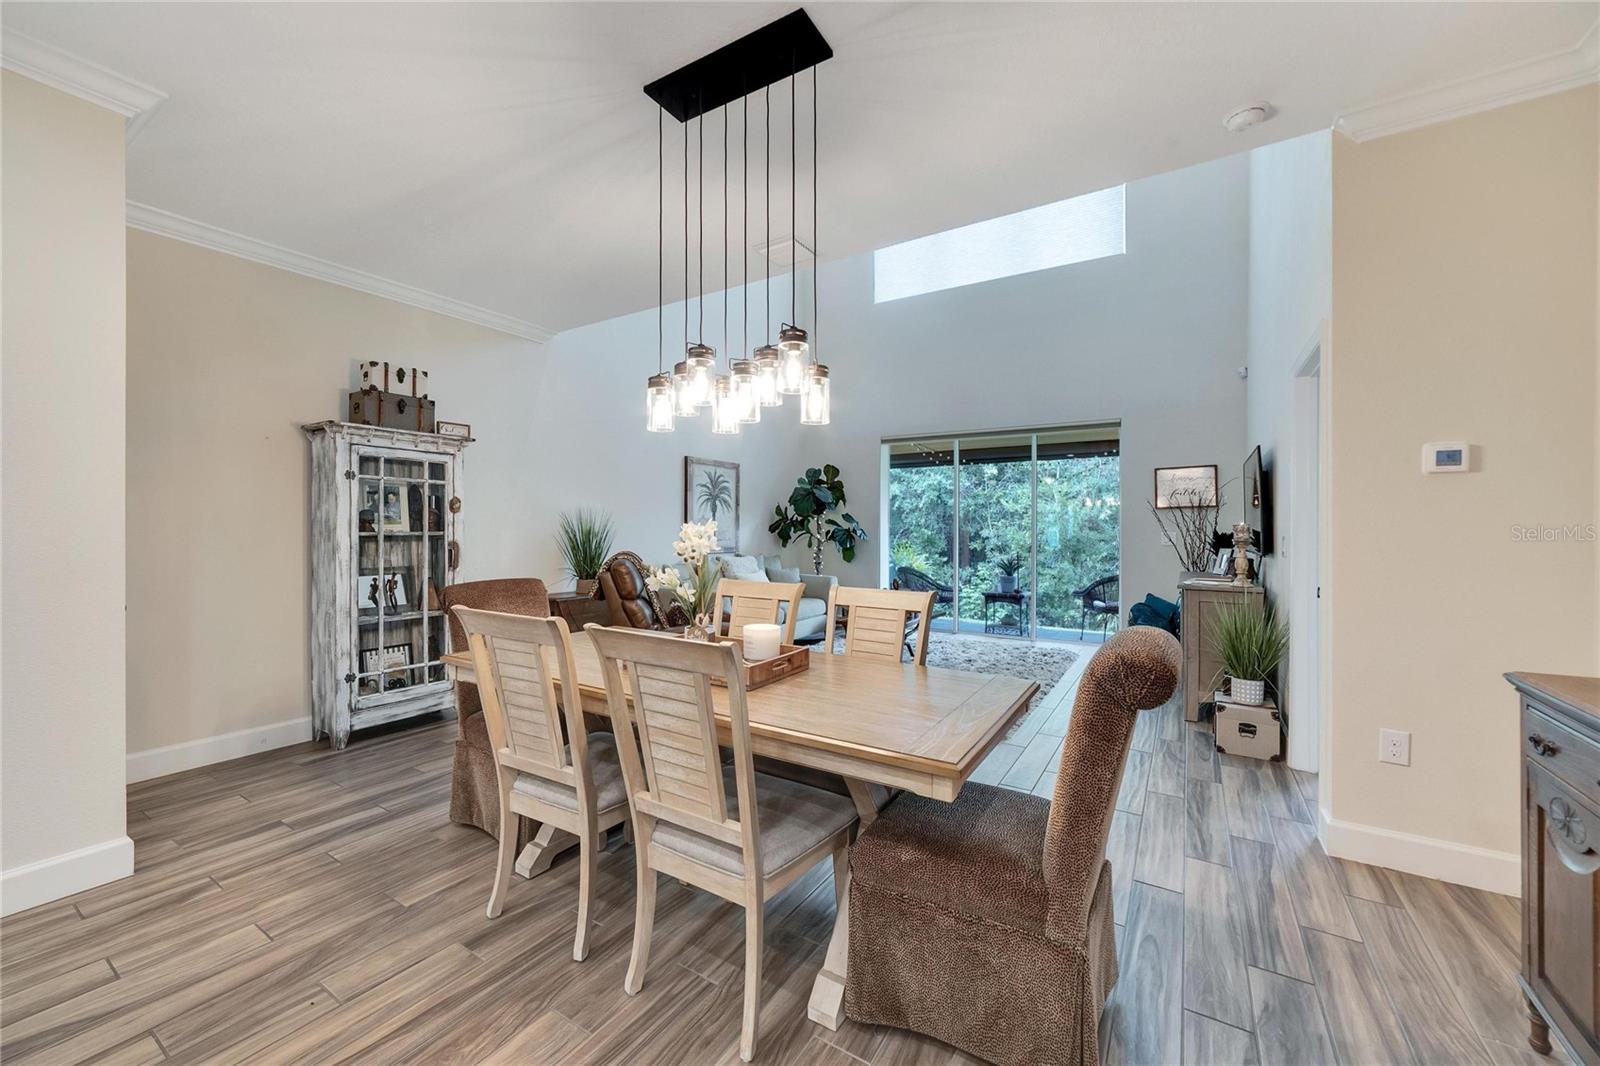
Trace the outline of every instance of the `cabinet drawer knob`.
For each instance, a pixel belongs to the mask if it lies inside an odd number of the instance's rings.
[[[1547,757],[1552,756],[1560,750],[1558,746],[1537,733],[1532,733],[1527,738],[1530,745],[1538,755]]]

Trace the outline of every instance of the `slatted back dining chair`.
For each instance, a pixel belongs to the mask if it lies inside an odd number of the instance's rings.
[[[755,623],[778,623],[781,606],[787,605],[783,615],[782,644],[793,644],[799,602],[804,589],[803,583],[781,583],[724,578],[719,581],[717,591],[718,611],[727,599],[732,601],[728,614],[727,636],[741,637],[744,625]]]
[[[850,798],[755,772],[746,690],[738,654],[732,645],[682,640],[669,635],[586,625],[601,662],[611,716],[620,736],[637,735],[637,743],[620,743],[623,773],[633,811],[637,880],[634,945],[624,987],[631,996],[641,989],[650,949],[658,871],[745,907],[745,981],[740,1053],[745,1062],[752,1060],[758,1035],[764,902],[830,855],[836,872],[842,871],[857,813]],[[734,753],[731,766],[721,763],[716,706],[725,706],[725,728]],[[713,678],[721,682],[726,700],[714,696]]]
[[[527,817],[577,835],[581,847],[578,927],[574,947],[575,960],[586,956],[595,886],[595,869],[603,831],[628,821],[626,791],[612,734],[586,734],[580,700],[558,698],[556,687],[578,677],[566,620],[506,614],[456,606],[453,612],[464,628],[473,662],[491,747],[498,768],[501,815],[497,869],[486,914],[492,919],[502,912],[514,860],[519,817]]]
[[[909,648],[913,664],[925,665],[935,591],[889,590],[836,586],[830,598],[824,648],[833,649],[839,607],[846,610],[846,639],[844,654],[900,662],[902,658],[902,647]],[[914,632],[910,618],[913,614],[917,616]]]

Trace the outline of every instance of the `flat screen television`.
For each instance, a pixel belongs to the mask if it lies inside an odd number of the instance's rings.
[[[1273,547],[1270,472],[1264,467],[1261,448],[1257,445],[1243,464],[1242,484],[1244,513],[1244,521],[1251,527],[1259,550],[1264,554],[1270,554]]]

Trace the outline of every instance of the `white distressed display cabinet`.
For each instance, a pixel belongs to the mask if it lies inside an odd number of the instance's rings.
[[[316,734],[343,750],[351,732],[452,707],[452,684],[440,659],[448,650],[448,626],[439,591],[452,580],[459,561],[462,532],[462,452],[471,439],[329,421],[303,427],[311,444],[311,549],[312,553],[311,642],[313,720]]]

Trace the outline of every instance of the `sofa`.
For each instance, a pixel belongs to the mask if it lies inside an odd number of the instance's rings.
[[[798,568],[786,567],[779,556],[723,555],[721,562],[723,576],[731,579],[757,581],[801,582],[805,587],[798,605],[794,639],[796,644],[818,644],[825,638],[828,604],[838,583],[837,578],[829,575],[809,575],[801,573]],[[779,606],[778,623],[783,624],[787,619],[787,604]]]

